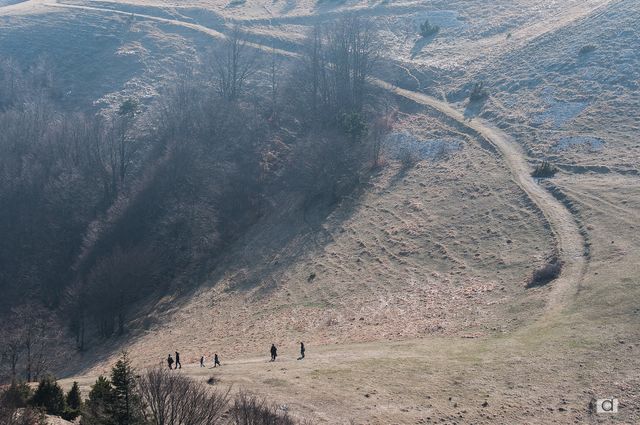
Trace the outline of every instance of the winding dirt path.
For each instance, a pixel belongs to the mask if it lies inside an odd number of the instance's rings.
[[[49,7],[82,10],[113,14],[117,15],[132,16],[162,23],[186,28],[203,33],[217,39],[225,39],[226,35],[223,33],[202,25],[177,20],[139,13],[135,13],[114,9],[90,6],[74,5],[56,2],[47,2],[42,4]],[[261,50],[274,53],[282,56],[293,57],[298,57],[299,55],[290,51],[271,47],[251,42],[246,42],[246,45]]]
[[[0,5],[0,16],[13,15],[25,15],[38,12],[43,4],[43,0],[22,0],[15,3],[4,5]]]
[[[540,209],[549,223],[553,234],[556,240],[559,258],[565,263],[560,277],[552,283],[553,287],[547,308],[548,312],[557,311],[562,307],[568,304],[577,291],[579,283],[583,276],[587,263],[584,253],[584,246],[585,242],[575,219],[567,208],[547,191],[537,184],[530,175],[531,171],[521,147],[513,138],[497,127],[483,119],[466,120],[463,113],[444,102],[427,95],[399,88],[381,80],[374,80],[375,84],[398,95],[423,105],[433,108],[462,125],[476,132],[483,137],[499,151],[514,180],[518,185]]]
[[[382,88],[412,101],[435,109],[449,118],[476,132],[494,146],[501,155],[514,180],[543,213],[549,224],[557,244],[558,256],[564,264],[561,276],[553,282],[549,301],[547,307],[547,314],[557,312],[569,303],[577,291],[587,264],[584,254],[584,246],[585,242],[575,219],[564,205],[536,183],[530,175],[531,170],[527,162],[526,157],[520,146],[513,138],[497,127],[483,119],[466,120],[462,113],[445,102],[424,94],[399,88],[379,79],[372,79],[373,83]],[[149,15],[97,7],[48,2],[43,5],[54,7],[74,9],[132,16],[191,29],[219,39],[226,38],[225,34],[202,25]],[[297,53],[281,49],[276,49],[256,43],[246,43],[251,47],[289,57],[299,57]]]

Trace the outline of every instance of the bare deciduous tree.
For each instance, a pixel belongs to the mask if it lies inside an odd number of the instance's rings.
[[[184,376],[172,374],[163,369],[156,368],[145,372],[140,378],[138,383],[141,396],[149,412],[148,419],[153,425],[214,425],[223,423],[222,416],[228,403],[228,397],[229,389],[225,392],[213,391],[202,384]]]
[[[138,111],[138,102],[134,99],[126,99],[120,106],[106,128],[105,136],[108,171],[111,178],[111,191],[114,197],[124,186],[126,177],[133,159],[139,148],[139,144],[131,133]]]
[[[114,125],[117,136],[117,166],[119,179],[121,184],[124,184],[125,178],[133,158],[139,147],[134,137],[130,134],[137,115],[139,111],[139,106],[137,100],[131,98],[124,101],[120,106],[117,112],[117,116]]]
[[[374,30],[368,20],[353,15],[349,15],[324,26],[316,26],[308,36],[302,59],[301,74],[297,80],[306,101],[310,106],[311,116],[316,117],[320,107],[330,115],[323,117],[333,120],[343,115],[362,111],[367,98],[367,80],[378,57],[380,47],[376,41]]]
[[[220,95],[225,99],[231,101],[235,101],[241,96],[247,80],[256,69],[256,57],[255,52],[251,51],[246,41],[242,40],[240,27],[236,25],[229,36],[224,40],[220,49],[214,53],[214,60],[215,76],[218,90]]]
[[[276,406],[245,392],[240,392],[235,398],[231,411],[232,423],[240,425],[255,425],[259,424],[280,425],[294,425],[295,423],[286,413],[280,414]]]
[[[32,380],[36,380],[41,371],[45,368],[45,364],[46,332],[46,325],[42,314],[39,314],[39,308],[35,306],[28,306],[20,312],[21,319],[23,323],[22,334],[25,350],[25,360],[26,364],[25,371],[25,377],[27,382],[31,382]]]
[[[22,342],[21,337],[17,329],[12,327],[10,323],[9,326],[5,326],[2,330],[1,338],[3,341],[2,364],[8,366],[12,382],[15,382],[17,375],[17,366],[21,355],[24,350],[24,346]]]
[[[331,71],[333,79],[332,87],[335,91],[336,106],[340,112],[359,112],[363,108],[366,92],[366,81],[377,58],[379,46],[375,43],[373,29],[369,21],[352,15],[343,18],[328,27],[326,32],[328,56],[327,65]]]
[[[279,79],[278,77],[281,70],[280,61],[274,49],[271,53],[271,61],[269,73],[270,92],[271,108],[270,120],[273,126],[278,120],[279,107],[278,103],[279,91]]]
[[[50,319],[46,311],[36,303],[22,305],[13,309],[5,320],[6,324],[1,330],[0,338],[3,342],[3,350],[4,364],[8,365],[12,381],[16,380],[19,368],[24,370],[24,378],[28,383],[37,380],[46,370],[48,365],[46,353],[49,348],[48,344],[56,338],[54,327],[48,325]]]

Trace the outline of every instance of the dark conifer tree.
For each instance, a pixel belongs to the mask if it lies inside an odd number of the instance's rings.
[[[130,361],[126,352],[123,352],[121,357],[116,363],[112,370],[111,376],[111,380],[113,387],[113,415],[114,423],[118,425],[135,425],[144,423],[142,404],[136,388],[135,372],[131,365]]]
[[[48,414],[61,416],[65,409],[65,400],[63,391],[54,378],[50,377],[46,377],[41,380],[37,388],[31,401],[32,405],[43,408]]]
[[[113,425],[114,423],[111,416],[113,408],[113,388],[109,380],[101,375],[92,387],[87,402],[83,405],[81,423],[83,425]]]

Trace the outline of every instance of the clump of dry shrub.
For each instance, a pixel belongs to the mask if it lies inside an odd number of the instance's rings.
[[[543,286],[559,277],[561,273],[562,267],[562,262],[555,258],[550,258],[544,266],[534,271],[526,286],[529,288]]]

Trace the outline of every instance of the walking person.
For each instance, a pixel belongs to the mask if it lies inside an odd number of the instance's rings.
[[[277,349],[275,345],[276,344],[272,344],[270,351],[271,355],[271,362],[276,361],[277,355]]]
[[[176,351],[175,354],[175,369],[181,368],[180,357],[180,355],[178,351]]]
[[[217,354],[218,353],[214,354],[214,367],[219,366],[221,366],[221,364],[219,360],[219,358]]]
[[[200,362],[200,367],[205,367],[205,359],[204,354],[202,357],[201,355]]]
[[[300,358],[299,356],[298,360],[301,360],[305,358],[305,347],[303,342],[300,342]]]
[[[168,365],[170,370],[172,369],[172,366],[174,362],[174,360],[171,355],[172,354],[169,354],[167,360]]]

